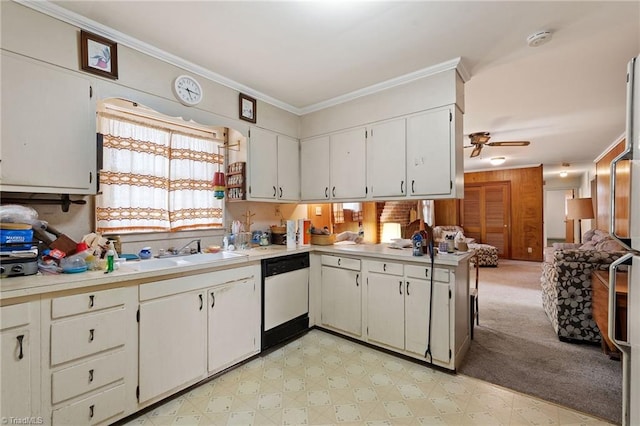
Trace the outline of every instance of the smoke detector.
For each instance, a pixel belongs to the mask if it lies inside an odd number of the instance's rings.
[[[540,31],[532,34],[527,37],[527,42],[529,47],[537,47],[550,41],[552,34],[550,31]]]

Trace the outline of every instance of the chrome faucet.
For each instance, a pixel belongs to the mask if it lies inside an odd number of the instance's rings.
[[[200,238],[196,238],[195,240],[192,240],[178,249],[179,250],[174,250],[173,253],[174,255],[178,255],[182,254],[182,251],[188,247],[193,243],[197,243],[196,249],[196,253],[200,253]]]

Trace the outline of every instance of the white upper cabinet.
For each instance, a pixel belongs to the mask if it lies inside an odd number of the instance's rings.
[[[330,160],[330,139],[328,135],[320,137],[301,141],[301,196],[302,200],[329,200],[330,196],[330,170],[329,166]]]
[[[454,141],[452,134],[453,106],[435,109],[408,117],[407,122],[406,147],[407,161],[406,166],[408,189],[408,196],[429,196],[450,194],[453,188],[452,163],[455,152],[453,145]]]
[[[300,146],[298,140],[287,136],[277,135],[277,159],[278,168],[277,176],[278,187],[277,196],[279,200],[286,201],[300,201]]]
[[[365,128],[359,128],[347,131],[330,135],[330,157],[331,195],[332,199],[357,199],[367,197],[366,176],[366,132]]]
[[[300,201],[300,171],[299,142],[295,139],[258,128],[252,127],[250,131],[248,170],[248,180],[249,184],[248,199],[256,201]]]
[[[248,178],[249,186],[248,195],[249,199],[260,200],[275,200],[277,197],[277,169],[276,167],[278,158],[277,149],[277,135],[274,133],[260,129],[261,128],[251,127],[250,132],[248,168]]]
[[[1,71],[1,136],[0,191],[51,193],[92,194],[96,192],[96,128],[95,103],[92,97],[91,81],[84,75],[3,51]]]
[[[405,196],[407,192],[405,164],[406,160],[406,122],[404,118],[373,125],[370,129],[367,141],[367,184],[372,198]]]

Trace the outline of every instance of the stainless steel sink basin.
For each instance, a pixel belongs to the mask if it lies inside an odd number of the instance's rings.
[[[220,252],[216,253],[202,253],[180,256],[158,258],[136,261],[128,261],[121,265],[120,269],[127,272],[163,269],[181,266],[186,266],[209,263],[215,263],[231,259],[245,257],[243,254],[228,252]]]

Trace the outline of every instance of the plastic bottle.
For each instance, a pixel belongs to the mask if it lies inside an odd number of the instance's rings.
[[[113,245],[110,241],[108,244],[108,249],[106,254],[107,262],[107,267],[106,272],[113,272],[114,270],[114,266],[115,250],[113,249]]]
[[[413,256],[423,256],[423,247],[422,249],[423,238],[419,231],[416,231],[413,235],[411,239],[412,241],[413,252]]]

